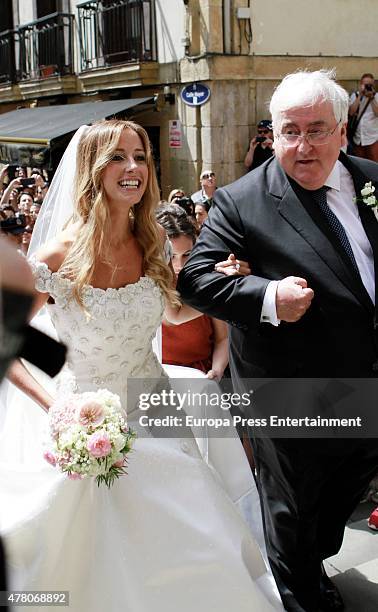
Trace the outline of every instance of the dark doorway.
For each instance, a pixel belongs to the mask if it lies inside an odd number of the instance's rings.
[[[64,29],[57,17],[44,21],[37,27],[40,31],[38,34],[38,60],[40,75],[42,77],[48,77],[56,74],[60,74],[64,65]],[[41,19],[51,14],[58,12],[60,7],[60,0],[37,0],[37,18]]]
[[[0,24],[0,31],[2,32],[13,29],[13,13],[12,0],[2,0],[2,12]]]
[[[59,10],[59,0],[37,0],[37,19],[39,19],[46,16],[56,12]]]
[[[120,0],[118,3],[113,0],[103,0],[103,25],[104,57],[106,64],[122,63],[131,61],[135,61],[142,58],[142,44],[143,28],[140,2],[133,0]]]
[[[11,31],[13,30],[13,13],[12,0],[3,0],[1,8],[2,10],[0,25],[1,36],[0,37],[0,82],[12,82],[15,78],[15,54],[13,38]]]

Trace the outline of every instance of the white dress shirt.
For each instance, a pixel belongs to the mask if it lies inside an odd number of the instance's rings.
[[[365,146],[375,143],[378,139],[378,116],[376,116],[372,107],[372,102],[370,102],[360,120],[353,138],[354,144]],[[361,112],[365,107],[367,100],[366,96],[361,96],[360,100],[359,111]],[[356,101],[356,95],[354,92],[350,98],[350,104]],[[373,100],[378,104],[378,93],[376,93]]]
[[[330,208],[340,221],[344,228],[350,243],[362,281],[373,303],[375,303],[375,279],[374,262],[372,249],[362,224],[354,197],[356,197],[352,176],[339,160],[338,160],[324,185],[330,188],[327,192],[327,202]],[[278,281],[271,281],[267,287],[263,303],[260,320],[262,322],[268,322],[274,325],[278,325],[280,321],[277,317],[275,300]]]

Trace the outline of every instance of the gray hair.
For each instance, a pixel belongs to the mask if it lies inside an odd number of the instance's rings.
[[[336,74],[335,70],[327,70],[323,69],[321,70],[312,72],[308,71],[300,71],[287,75],[276,88],[271,99],[270,106],[270,110],[272,117],[274,131],[276,132],[280,124],[280,114],[284,111],[301,106],[310,106],[318,102],[331,102],[336,121],[343,123],[347,122],[348,116],[349,98],[347,93],[335,80]]]

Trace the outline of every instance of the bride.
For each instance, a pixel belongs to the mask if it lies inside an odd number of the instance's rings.
[[[106,388],[119,395],[125,407],[128,377],[150,379],[166,376],[152,348],[152,341],[163,315],[176,324],[201,315],[189,307],[181,305],[172,287],[172,272],[167,263],[169,252],[164,232],[155,222],[154,211],[159,195],[149,142],[145,130],[133,122],[113,120],[82,128],[78,134],[72,217],[67,227],[33,255],[30,261],[35,277],[37,296],[34,313],[46,306],[59,339],[68,346],[68,361],[53,390],[46,388],[18,361],[11,371],[9,378],[33,400],[25,405],[19,400],[7,410],[0,443],[1,528],[8,558],[10,589],[69,592],[69,610],[77,612],[168,612],[249,611],[267,612],[274,609],[274,595],[259,587],[265,568],[256,543],[228,493],[229,487],[200,453],[195,438],[154,438],[141,431],[129,457],[128,472],[110,488],[98,487],[93,479],[71,481],[42,460],[42,447],[46,434],[46,413],[58,395]],[[62,196],[51,206],[47,204],[36,229],[37,241],[51,236],[63,223],[72,205]],[[241,450],[238,463],[228,467],[236,472],[246,470]],[[63,172],[63,189],[72,188]],[[133,412],[129,406],[128,421],[133,427]]]

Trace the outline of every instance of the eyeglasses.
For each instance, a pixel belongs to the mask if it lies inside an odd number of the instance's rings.
[[[277,139],[282,140],[283,145],[287,147],[293,147],[298,145],[300,141],[304,139],[311,145],[316,145],[316,146],[328,144],[332,136],[335,132],[341,121],[339,121],[333,130],[316,130],[311,132],[301,133],[295,133],[291,131],[281,133],[276,135]]]
[[[215,173],[213,172],[208,172],[210,173],[206,173],[202,175],[202,179],[208,179],[214,177],[215,177]]]

